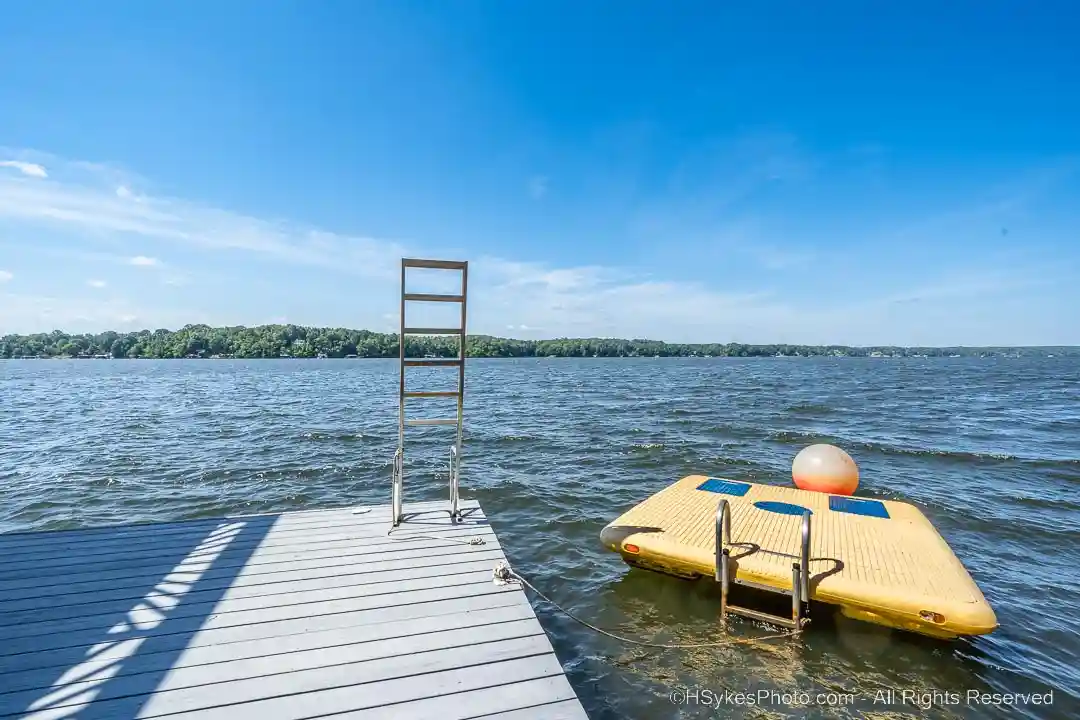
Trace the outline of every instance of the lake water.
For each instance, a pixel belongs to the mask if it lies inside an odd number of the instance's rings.
[[[534,604],[591,718],[802,717],[1078,718],[1080,705],[1080,361],[1073,359],[537,359],[472,361],[468,369],[463,497],[479,499],[515,568],[550,596],[596,624],[648,642],[689,643],[718,640],[716,588],[629,569],[598,542],[605,523],[685,474],[699,473],[761,482],[790,483],[790,462],[800,447],[819,441],[836,443],[853,454],[861,469],[860,495],[913,502],[929,516],[972,574],[997,613],[1001,628],[989,637],[943,643],[818,614],[804,639],[691,650],[656,650],[622,644],[579,626],[542,603]],[[333,505],[389,503],[390,461],[397,442],[397,362],[368,360],[265,361],[0,361],[0,531],[48,529]],[[409,429],[406,500],[444,498],[447,449],[453,430],[439,427]],[[757,707],[723,704],[718,710],[670,702],[668,693],[680,686],[711,692],[855,693],[856,708],[793,707],[783,699]],[[1053,706],[975,706],[930,695],[931,707],[873,705],[875,693],[887,691],[1053,693]],[[449,378],[419,369],[412,389],[439,389]],[[734,620],[731,632],[748,638],[768,632],[748,621]],[[449,411],[452,400],[424,400]]]

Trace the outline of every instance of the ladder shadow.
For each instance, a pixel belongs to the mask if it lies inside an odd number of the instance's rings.
[[[489,521],[482,514],[474,519],[474,516],[481,512],[479,506],[460,510],[458,522],[452,522],[448,509],[434,509],[408,512],[404,510],[399,528],[420,526],[421,527],[453,529],[452,528],[469,526],[474,527],[490,527]],[[430,516],[425,520],[416,520],[423,516]]]
[[[817,557],[811,556],[809,560],[810,568],[809,577],[810,593],[812,594],[823,580],[842,571],[846,565],[841,559],[829,557]],[[795,560],[799,559],[791,554],[762,548],[759,544],[741,541],[729,543],[728,548],[741,548],[743,552],[729,554],[733,567],[733,573],[738,571],[738,561],[754,554],[767,554],[791,558]],[[813,568],[815,563],[831,563],[833,567],[816,573]]]
[[[270,515],[193,524],[191,532],[180,531],[159,541],[154,535],[154,526],[114,528],[136,548],[160,548],[158,553],[135,561],[125,570],[124,555],[138,556],[142,553],[121,551],[80,558],[76,548],[71,557],[86,571],[98,570],[102,575],[97,597],[87,591],[84,607],[50,608],[48,595],[41,598],[40,615],[54,618],[38,622],[41,632],[31,635],[0,626],[0,671],[21,690],[0,689],[0,715],[17,714],[26,720],[50,717],[78,717],[82,720],[126,720],[138,717],[195,637],[214,617],[218,606],[280,516]],[[109,575],[118,576],[119,588],[109,588]]]

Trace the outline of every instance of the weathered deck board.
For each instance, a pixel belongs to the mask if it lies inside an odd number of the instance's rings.
[[[310,560],[338,558],[345,554],[354,559],[364,556],[387,554],[395,558],[424,546],[420,538],[407,544],[383,538],[359,538],[351,541],[299,544],[292,551],[274,552],[274,548],[264,550],[257,548],[243,558],[247,562],[203,556],[198,554],[176,559],[179,564],[169,573],[204,571],[234,573],[238,563],[252,572],[275,572],[278,568],[265,566],[299,559]],[[149,560],[133,560],[128,563],[94,563],[94,570],[86,570],[86,564],[65,570],[61,575],[54,571],[36,573],[29,571],[21,573],[20,577],[0,581],[0,593],[21,589],[32,597],[70,591],[72,583],[94,580],[106,580],[110,583],[135,577],[141,578],[147,575],[160,577],[160,568],[171,556]],[[448,537],[479,535],[486,537],[491,534],[489,530],[455,530],[445,530],[441,535]]]
[[[345,718],[586,718],[522,589],[492,584],[491,569],[505,556],[477,503],[468,502],[466,523],[451,527],[442,502],[407,506],[407,523],[388,537],[390,508],[380,506],[358,515],[348,508],[191,521],[0,536],[0,717],[117,719],[148,718],[294,720],[332,715]],[[475,536],[484,544],[466,544]]]
[[[462,549],[452,546],[440,546],[427,548],[414,548],[391,555],[391,559],[374,559],[361,555],[350,558],[351,562],[343,564],[337,556],[307,561],[297,560],[286,565],[286,569],[271,569],[260,572],[258,568],[244,568],[231,583],[231,575],[203,573],[200,590],[222,587],[238,588],[243,587],[272,586],[294,580],[335,577],[359,572],[372,573],[395,572],[404,569],[469,562],[475,559],[499,560],[499,551],[484,546]],[[27,609],[41,609],[43,595],[50,596],[49,605],[51,609],[75,605],[84,605],[110,600],[139,597],[146,581],[155,579],[146,575],[114,580],[106,579],[63,586],[64,592],[43,592],[33,589],[15,589],[6,594],[8,600],[5,607],[11,612]],[[371,578],[376,581],[390,577],[382,575]],[[7,614],[0,621],[4,625]]]
[[[188,552],[194,542],[201,544],[200,554],[212,554],[219,545],[228,541],[231,535],[228,531],[235,523],[231,523],[215,536],[209,536],[203,532],[178,539],[174,536],[157,539],[132,540],[115,546],[103,547],[96,543],[88,543],[82,546],[68,545],[45,554],[20,549],[4,551],[14,553],[14,559],[0,561],[0,571],[6,575],[17,576],[25,569],[36,575],[75,565],[72,555],[76,554],[84,562],[91,559],[98,565],[122,563],[143,560],[149,561],[181,551]],[[320,526],[278,531],[276,527],[273,538],[262,538],[254,534],[227,543],[234,547],[250,547],[254,542],[268,551],[286,549],[317,543],[340,542],[372,537],[384,537],[389,520],[374,524],[370,520],[351,526],[324,527]],[[404,528],[398,535],[421,534],[427,529],[440,528],[438,524],[426,523],[415,528]]]
[[[374,509],[359,515],[343,512],[333,515],[323,512],[325,519],[322,523],[315,517],[301,523],[289,523],[273,520],[273,516],[253,516],[249,518],[227,518],[210,525],[202,524],[179,531],[170,531],[168,526],[145,525],[118,536],[94,534],[86,538],[64,536],[53,538],[50,532],[37,533],[46,537],[39,543],[28,543],[25,539],[17,543],[3,543],[4,536],[0,536],[0,566],[24,562],[30,558],[65,557],[68,551],[75,550],[87,556],[105,554],[119,550],[151,549],[156,550],[170,546],[190,547],[190,541],[194,538],[200,541],[222,535],[232,523],[256,524],[272,522],[275,528],[274,541],[287,543],[292,535],[301,534],[312,536],[344,531],[352,534],[360,532],[375,533],[385,532],[390,517],[388,513]],[[442,527],[436,516],[425,514],[414,518],[415,527],[404,527],[401,532],[422,532],[425,527]],[[474,512],[482,517],[482,512],[475,508]]]
[[[79,544],[96,538],[110,540],[133,536],[148,537],[186,532],[195,529],[212,531],[226,522],[238,520],[247,522],[258,519],[268,519],[284,529],[306,524],[331,525],[339,521],[346,521],[344,515],[345,507],[292,511],[282,513],[242,514],[163,523],[152,522],[39,532],[34,531],[6,533],[0,536],[0,550],[6,551],[9,547],[28,546],[41,547],[41,543],[74,541]],[[388,506],[371,506],[368,514],[351,517],[366,522],[375,519],[379,522],[390,520],[390,510]],[[443,508],[445,502],[434,501],[421,503],[409,503],[408,513],[424,513],[427,520],[431,520],[426,514],[430,510]],[[475,504],[463,503],[462,507],[479,507]]]

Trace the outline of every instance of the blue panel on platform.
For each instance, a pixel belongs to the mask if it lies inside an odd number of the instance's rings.
[[[800,516],[807,512],[813,513],[809,509],[799,505],[775,501],[759,501],[754,503],[754,506],[759,509],[770,512],[788,515]]]
[[[834,511],[864,516],[890,519],[887,509],[881,501],[837,496],[829,496],[829,508]]]
[[[721,494],[726,494],[740,497],[745,495],[751,487],[749,484],[713,478],[709,478],[695,489]]]

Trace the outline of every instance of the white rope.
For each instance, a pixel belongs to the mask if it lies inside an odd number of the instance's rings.
[[[482,537],[476,536],[467,539],[457,538],[452,538],[422,534],[411,534],[404,536],[392,536],[393,528],[386,533],[388,537],[393,540],[400,540],[405,541],[413,539],[427,539],[467,545],[483,545],[487,543]]]
[[[571,619],[589,629],[621,642],[647,647],[665,649],[687,649],[723,646],[737,644],[752,644],[763,641],[791,637],[799,633],[792,631],[753,638],[737,638],[729,637],[724,640],[705,643],[683,644],[666,644],[652,643],[620,636],[591,624],[581,619],[548,597],[505,563],[500,561],[493,571],[493,575],[496,583],[505,584],[512,578],[530,589],[540,598]]]

